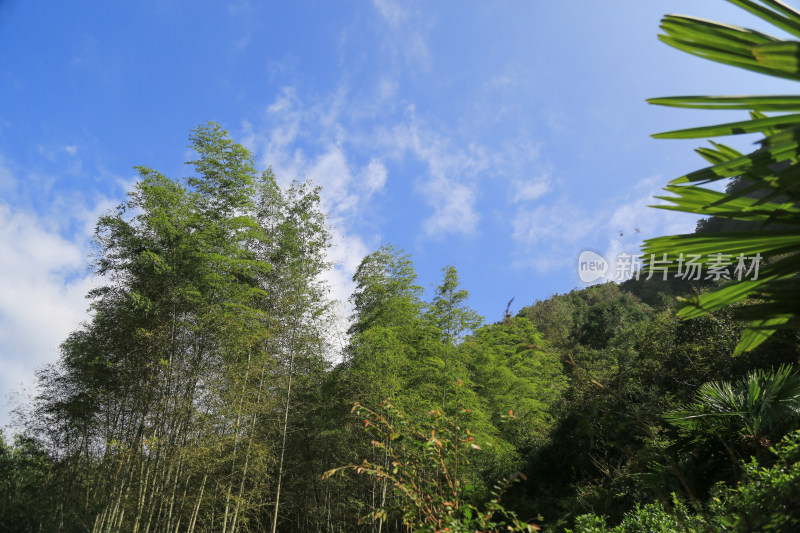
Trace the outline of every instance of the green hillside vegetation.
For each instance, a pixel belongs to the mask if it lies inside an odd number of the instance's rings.
[[[20,433],[0,439],[0,530],[84,532],[404,532],[573,531],[577,532],[792,531],[800,530],[800,243],[800,115],[763,115],[800,109],[798,97],[690,97],[654,99],[661,105],[752,110],[750,121],[662,134],[666,137],[700,137],[756,132],[765,136],[752,154],[743,154],[717,143],[698,151],[712,166],[675,180],[667,189],[672,208],[704,216],[694,233],[645,241],[645,254],[758,254],[759,279],[641,279],[595,285],[552,296],[488,321],[473,311],[454,265],[443,265],[441,282],[427,299],[409,254],[386,244],[364,258],[355,272],[349,331],[343,335],[323,278],[330,239],[318,189],[305,182],[281,187],[271,170],[256,171],[255,156],[215,124],[200,125],[190,135],[192,177],[176,180],[144,166],[125,203],[98,219],[92,268],[103,284],[89,293],[92,315],[62,342],[59,361],[40,370],[34,403],[16,406]],[[690,17],[666,16],[662,40],[698,56],[800,81],[799,43]],[[777,1],[730,1],[800,38],[800,14]],[[725,193],[699,187],[703,183],[733,177]]]
[[[127,203],[98,221],[95,269],[108,283],[92,293],[93,318],[64,341],[60,363],[40,371],[40,393],[33,406],[20,406],[25,431],[2,445],[0,525],[10,531],[164,531],[411,531],[474,531],[501,527],[530,528],[609,527],[647,515],[714,525],[733,508],[763,511],[752,498],[774,497],[752,477],[771,475],[769,483],[796,475],[792,431],[799,428],[800,390],[796,373],[800,342],[797,332],[781,331],[750,352],[732,357],[744,325],[726,308],[687,322],[676,317],[677,295],[714,289],[713,284],[687,285],[653,279],[597,285],[548,298],[488,324],[470,308],[455,267],[447,266],[430,301],[424,300],[410,256],[388,245],[365,257],[355,275],[350,335],[341,362],[330,361],[332,316],[320,281],[328,238],[316,191],[300,183],[282,191],[269,171],[256,174],[250,153],[230,140],[218,126],[208,124],[193,132],[197,176],[180,182],[145,168]],[[777,371],[791,382],[779,400],[788,402],[774,422],[756,425],[740,413],[695,419],[686,413],[702,412],[709,384],[725,384],[735,397],[743,379],[773,380]],[[762,411],[780,407],[777,400],[763,400]]]

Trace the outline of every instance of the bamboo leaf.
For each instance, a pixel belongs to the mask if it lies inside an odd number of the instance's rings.
[[[779,12],[766,8],[748,0],[729,0],[730,2],[743,8],[766,21],[800,38],[800,18],[797,12],[781,2],[766,0],[761,1]]]
[[[800,124],[800,114],[793,114],[774,117],[768,117],[711,126],[692,128],[661,133],[652,135],[655,139],[683,139],[713,137],[720,136],[770,131],[772,128]]]
[[[764,112],[775,111],[800,111],[800,96],[790,95],[783,96],[687,96],[652,98],[646,100],[649,104],[673,107],[699,109],[748,110],[755,110]]]

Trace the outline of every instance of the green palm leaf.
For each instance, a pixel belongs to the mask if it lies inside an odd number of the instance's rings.
[[[761,260],[758,279],[735,279],[713,291],[687,298],[679,314],[684,318],[693,318],[736,303],[735,316],[749,322],[735,351],[742,352],[756,347],[778,329],[797,328],[800,320],[800,249],[800,95],[780,96],[691,96],[655,98],[648,101],[656,105],[701,109],[749,110],[750,119],[716,125],[691,128],[656,134],[655,138],[680,139],[759,133],[763,136],[754,151],[745,154],[714,141],[711,148],[700,148],[696,151],[711,165],[673,180],[664,190],[669,194],[657,197],[669,203],[659,208],[747,222],[757,230],[668,236],[644,241],[645,270],[665,258],[672,259],[674,271],[681,254],[698,256],[697,263],[707,266],[722,254],[734,257],[741,255],[757,257]],[[761,32],[687,16],[668,15],[663,18],[661,40],[674,47],[699,57],[777,77],[800,80],[800,41],[780,39]],[[796,37],[800,37],[800,12],[777,0],[728,0],[734,4]],[[734,192],[721,193],[701,186],[734,177],[740,178],[745,185]],[[785,113],[768,116],[765,112]]]
[[[800,111],[800,96],[790,96],[689,96],[653,98],[646,100],[650,104],[673,107],[697,109],[755,110],[764,112],[775,111]]]
[[[723,381],[706,383],[699,388],[695,396],[694,402],[684,409],[667,413],[664,418],[672,424],[689,432],[703,431],[716,422],[733,423],[754,438],[775,437],[796,425],[800,416],[800,375],[793,373],[789,366],[782,366],[775,370],[756,370],[750,373],[743,379],[734,383]]]

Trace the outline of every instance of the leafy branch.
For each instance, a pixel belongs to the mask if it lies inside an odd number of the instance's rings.
[[[387,399],[375,411],[356,403],[352,410],[363,419],[364,429],[373,437],[370,444],[389,459],[383,464],[377,464],[366,459],[362,463],[343,466],[325,472],[323,479],[348,471],[371,476],[390,484],[396,497],[394,501],[370,513],[364,518],[371,521],[387,520],[391,514],[399,514],[403,523],[420,532],[531,531],[540,530],[538,525],[521,522],[513,512],[506,510],[500,502],[502,495],[513,482],[525,475],[516,473],[504,486],[495,486],[492,497],[481,509],[469,502],[473,486],[466,481],[471,455],[481,450],[473,433],[463,425],[463,420],[471,411],[458,406],[454,416],[449,416],[439,409],[428,412],[426,421],[419,425],[413,423]]]

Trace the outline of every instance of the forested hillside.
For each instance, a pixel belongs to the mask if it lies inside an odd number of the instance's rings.
[[[39,393],[33,406],[18,406],[24,431],[2,447],[3,492],[0,523],[7,530],[122,531],[262,531],[353,531],[360,517],[393,502],[394,492],[385,479],[337,477],[322,481],[326,470],[367,458],[380,459],[363,432],[363,420],[350,413],[355,401],[374,408],[389,397],[411,418],[418,421],[434,410],[470,409],[465,423],[483,444],[480,458],[458,475],[472,479],[471,498],[485,499],[491,484],[522,468],[529,452],[543,442],[554,421],[551,409],[567,386],[558,353],[548,347],[530,320],[518,317],[482,328],[483,319],[468,307],[455,267],[446,267],[432,301],[424,301],[410,257],[388,245],[365,257],[356,273],[349,342],[342,354],[329,345],[333,321],[322,280],[328,236],[316,189],[300,183],[282,190],[270,171],[256,173],[252,155],[214,124],[195,129],[190,140],[199,157],[190,163],[196,175],[176,181],[144,166],[127,202],[97,222],[94,271],[105,283],[91,293],[92,318],[62,343],[60,362],[39,372]],[[380,527],[397,529],[397,517]]]
[[[281,189],[270,171],[256,172],[252,155],[214,124],[197,128],[192,135],[194,177],[176,181],[144,166],[127,202],[97,222],[94,268],[105,284],[91,292],[92,318],[63,342],[59,363],[41,370],[36,404],[18,408],[24,431],[2,445],[0,527],[11,531],[409,531],[412,523],[431,531],[495,529],[501,523],[555,531],[578,524],[620,522],[637,505],[664,518],[677,507],[691,520],[714,520],[707,501],[750,479],[744,462],[754,458],[778,466],[769,448],[798,426],[800,379],[793,371],[800,354],[798,333],[782,331],[750,353],[731,357],[742,328],[726,310],[687,322],[675,317],[675,296],[709,286],[644,280],[596,285],[539,301],[488,325],[470,307],[454,266],[445,266],[431,301],[424,300],[410,255],[386,245],[364,258],[356,272],[348,344],[340,354],[329,343],[333,317],[322,280],[328,236],[316,189],[300,183]],[[749,403],[745,413],[723,402],[723,395]],[[753,386],[780,388],[773,396],[758,395]]]

